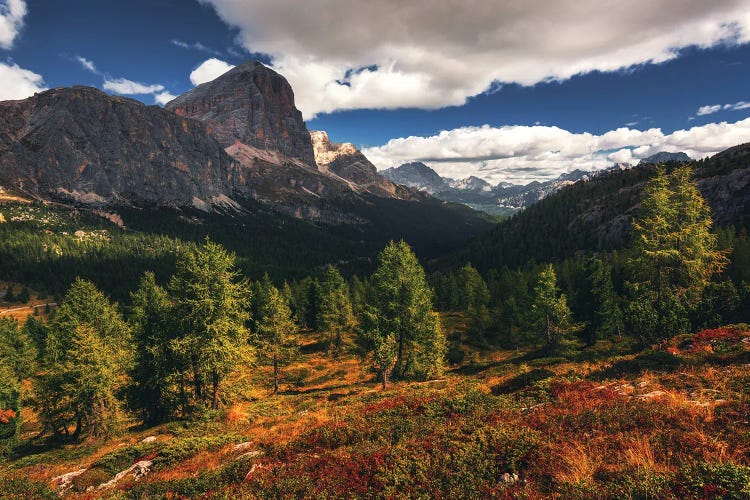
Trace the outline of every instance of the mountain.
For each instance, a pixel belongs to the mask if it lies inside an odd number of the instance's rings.
[[[682,152],[659,152],[655,154],[646,158],[641,159],[639,164],[657,164],[671,162],[688,162],[692,160],[686,153]]]
[[[449,189],[449,181],[442,177],[430,167],[421,162],[412,162],[384,170],[380,173],[386,178],[396,183],[421,191],[424,191],[434,195],[445,191]]]
[[[483,270],[521,266],[530,261],[542,262],[557,261],[572,256],[581,251],[608,251],[622,249],[629,243],[633,217],[637,214],[643,195],[643,188],[647,180],[655,172],[655,164],[647,163],[633,168],[603,172],[586,182],[579,182],[563,188],[500,224],[494,229],[478,238],[451,258],[453,263],[471,262]],[[750,143],[731,148],[708,159],[693,162],[694,174],[699,188],[712,210],[715,224],[719,227],[750,228]]]
[[[276,151],[289,158],[297,159],[309,165],[315,164],[311,141],[300,111],[295,108],[293,91],[285,78],[257,61],[249,61],[236,67],[212,81],[199,85],[168,103],[165,108],[181,116],[195,119],[204,122],[209,133],[214,136],[223,147],[227,148],[238,142],[248,146],[262,150]]]
[[[144,105],[136,100],[113,96],[89,87],[60,88],[46,91],[24,100],[0,102],[0,186],[10,195],[45,202],[51,201],[121,216],[127,226],[151,230],[138,220],[159,220],[160,227],[168,227],[185,218],[200,224],[213,224],[211,214],[226,213],[236,222],[221,221],[231,232],[243,227],[252,228],[257,241],[242,254],[257,258],[263,234],[271,232],[274,246],[284,241],[299,247],[299,240],[305,233],[325,242],[316,252],[332,259],[365,258],[389,239],[405,239],[427,253],[454,246],[492,227],[490,221],[476,212],[400,186],[380,176],[364,155],[350,144],[332,144],[324,133],[317,133],[315,145],[294,103],[294,93],[284,78],[257,62],[250,61],[176,98],[165,108]],[[288,217],[316,225],[310,231],[288,221]],[[332,245],[343,249],[342,241],[352,241],[345,253],[333,251]],[[275,264],[275,256],[262,254]],[[196,233],[189,228],[182,228],[192,236]],[[231,246],[232,235],[223,240]]]
[[[501,182],[494,186],[482,179],[473,176],[463,179],[444,178],[431,168],[419,161],[384,170],[381,174],[392,181],[430,194],[442,200],[469,205],[477,209],[493,213],[502,208],[513,210],[523,208],[535,203],[565,186],[580,180],[586,180],[597,174],[579,170],[563,174],[554,180],[543,182],[535,181],[525,185],[518,185],[506,182]]]
[[[183,118],[156,106],[146,106],[135,100],[110,96],[94,88],[80,86],[46,91],[25,100],[0,102],[0,185],[17,189],[34,198],[93,204],[112,204],[129,203],[145,205],[186,206],[229,203],[225,195],[231,191],[239,172],[238,166],[225,152],[222,146],[208,134],[201,123]]]
[[[376,168],[352,143],[332,143],[325,131],[311,131],[310,135],[312,143],[315,161],[319,170],[325,173],[332,174],[350,183],[353,189],[368,192],[380,196],[404,199],[416,199],[415,193],[403,187],[388,180],[378,173]]]

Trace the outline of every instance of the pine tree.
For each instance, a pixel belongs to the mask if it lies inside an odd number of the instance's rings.
[[[427,284],[425,274],[416,257],[407,244],[402,241],[398,243],[390,242],[379,256],[379,266],[371,278],[375,301],[366,315],[360,334],[361,345],[379,358],[374,361],[386,381],[390,370],[384,360],[391,359],[387,349],[395,348],[393,372],[400,377],[427,378],[440,375],[443,369],[447,347],[445,334],[440,325],[439,317],[432,309],[432,293]]]
[[[154,273],[147,272],[141,279],[138,289],[131,294],[131,307],[128,321],[132,327],[135,350],[134,364],[131,373],[132,384],[131,391],[131,405],[142,413],[144,422],[151,424],[162,422],[170,416],[173,410],[173,398],[170,394],[171,380],[180,367],[176,365],[177,359],[170,349],[170,344],[174,337],[175,330],[173,308],[166,291],[156,284]]]
[[[45,371],[35,382],[35,404],[45,429],[68,436],[70,425],[75,424],[74,438],[86,430],[93,437],[105,437],[117,430],[120,415],[119,404],[115,396],[122,384],[122,374],[129,368],[132,357],[129,329],[115,306],[92,283],[79,278],[72,284],[48,330],[45,355]]]
[[[210,404],[213,409],[218,408],[221,381],[248,355],[247,348],[249,335],[245,325],[250,317],[246,307],[248,300],[248,285],[240,276],[236,268],[236,256],[219,245],[207,239],[203,245],[185,254],[178,260],[176,272],[169,283],[169,289],[175,300],[175,316],[179,318],[178,335],[171,341],[170,347],[180,358],[180,362],[191,370],[195,401],[201,403],[207,399],[204,387],[208,382],[211,386]]]
[[[688,310],[699,302],[701,294],[713,276],[721,272],[728,263],[725,254],[717,249],[717,236],[711,233],[712,221],[710,209],[701,195],[692,179],[692,171],[688,165],[676,168],[669,176],[661,166],[653,178],[648,181],[639,217],[633,222],[634,232],[634,256],[629,262],[632,295],[640,313],[634,317],[648,318],[647,310],[652,310],[655,318],[654,331],[648,331],[644,325],[632,324],[633,328],[640,332],[640,340],[645,344],[657,338],[668,337],[688,328]]]
[[[257,342],[261,351],[273,366],[273,382],[274,394],[278,393],[279,387],[279,366],[289,360],[297,352],[297,327],[292,318],[291,311],[286,300],[276,287],[271,284],[265,290],[265,300],[261,308],[257,332]]]
[[[547,352],[551,354],[558,353],[572,334],[581,328],[573,322],[572,314],[567,304],[566,296],[560,293],[557,283],[557,278],[553,267],[550,263],[539,273],[534,291],[534,296],[531,309],[534,329],[532,333],[542,337]]]
[[[354,316],[352,305],[349,294],[349,287],[337,269],[329,265],[326,271],[324,280],[321,285],[321,303],[317,322],[321,330],[329,336],[327,342],[329,351],[335,358],[340,354],[343,347],[343,338],[345,334],[353,331],[356,325],[356,320]]]

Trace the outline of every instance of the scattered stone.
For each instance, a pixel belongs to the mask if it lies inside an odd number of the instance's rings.
[[[143,439],[140,442],[144,444],[156,442],[157,440],[156,436],[148,436]]]
[[[666,394],[664,391],[657,390],[649,393],[638,396],[637,395],[637,399],[644,400],[650,400],[655,398],[660,397]]]
[[[264,455],[264,452],[260,450],[253,450],[244,453],[236,457],[235,460],[239,460],[245,458],[256,458]]]
[[[248,473],[246,475],[244,480],[246,481],[249,480],[256,471],[264,468],[264,466],[258,463],[254,463]]]
[[[114,486],[118,482],[129,475],[133,477],[136,481],[148,475],[153,463],[151,460],[144,460],[136,463],[127,469],[124,470],[115,475],[110,481],[100,484],[97,488],[97,490],[107,489]]]
[[[244,442],[236,444],[233,446],[232,451],[237,452],[242,452],[246,451],[253,446],[253,443],[248,441],[249,442]]]
[[[74,479],[88,470],[84,468],[55,477],[52,480],[53,483],[59,481],[57,488],[58,493],[62,493],[71,487],[73,479]]]
[[[504,484],[512,484],[519,481],[519,477],[517,473],[515,473],[511,474],[506,472],[501,477],[501,482]]]

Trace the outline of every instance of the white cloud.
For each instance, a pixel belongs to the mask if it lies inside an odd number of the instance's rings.
[[[741,101],[732,104],[716,105],[708,105],[700,107],[697,112],[697,116],[701,116],[715,113],[722,110],[741,110],[750,108],[750,102]]]
[[[80,63],[83,68],[92,73],[98,75],[101,73],[96,69],[95,63],[83,57],[79,56],[75,56],[76,61]]]
[[[114,79],[104,79],[103,88],[118,94],[127,95],[137,95],[154,94],[163,91],[164,89],[163,85],[158,84],[150,85],[144,84],[123,78],[118,78]]]
[[[167,91],[166,91],[159,93],[154,96],[155,102],[156,103],[163,106],[165,105],[172,100],[176,98],[176,96]]]
[[[230,70],[234,68],[234,66],[228,63],[215,58],[210,58],[202,63],[194,70],[190,73],[190,81],[196,86],[213,80]]]
[[[190,50],[190,49],[199,51],[215,55],[219,55],[221,53],[199,42],[190,43],[175,39],[169,41],[171,44],[181,48]]]
[[[625,2],[604,2],[593,0],[501,2],[489,0],[439,1],[431,0],[310,0],[301,4],[298,0],[200,0],[213,6],[224,21],[240,30],[240,41],[248,52],[270,54],[274,68],[286,76],[296,91],[297,105],[308,119],[316,114],[344,109],[418,107],[427,109],[462,104],[469,97],[497,87],[497,82],[530,85],[549,80],[564,80],[575,75],[595,71],[611,72],[643,64],[661,63],[678,57],[681,49],[692,46],[703,48],[724,44],[742,44],[750,41],[750,0],[632,0]]]
[[[409,161],[423,161],[445,176],[459,178],[475,175],[494,183],[505,181],[524,183],[534,180],[547,180],[574,169],[594,170],[604,168],[615,162],[634,162],[660,151],[683,152],[694,158],[706,157],[738,144],[750,141],[750,118],[733,123],[713,123],[665,134],[659,129],[636,130],[624,127],[598,135],[587,133],[575,133],[553,126],[464,127],[442,132],[432,137],[413,137],[393,139],[382,146],[363,149],[364,154],[380,169],[396,166]]]
[[[23,26],[23,20],[27,12],[26,2],[23,0],[0,0],[0,48],[8,50],[12,47],[13,43]]]
[[[15,64],[11,64],[0,62],[0,101],[5,100],[14,100],[27,98],[37,92],[46,90],[42,76],[31,71],[22,68]]]

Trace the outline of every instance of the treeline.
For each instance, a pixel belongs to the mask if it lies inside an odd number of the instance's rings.
[[[598,339],[630,335],[644,345],[683,332],[730,323],[750,322],[750,241],[744,228],[738,231],[731,227],[713,232],[711,212],[693,181],[690,167],[669,169],[658,168],[647,184],[639,215],[635,222],[631,245],[622,251],[585,253],[581,252],[554,265],[534,263],[533,259],[525,265],[513,268],[490,269],[483,277],[470,263],[452,272],[436,272],[430,275],[430,282],[435,291],[437,308],[441,310],[459,310],[467,312],[474,332],[487,338],[493,338],[511,346],[542,342],[553,348],[557,342],[547,342],[548,330],[539,328],[540,321],[556,326],[571,339],[591,345]],[[544,308],[539,303],[540,297],[547,297]],[[542,231],[534,237],[544,237]],[[553,308],[553,297],[558,301]]]
[[[310,279],[277,288],[267,276],[256,282],[247,281],[236,268],[236,255],[210,240],[186,250],[177,261],[176,270],[165,287],[159,285],[153,273],[145,272],[124,313],[91,282],[77,278],[46,325],[32,317],[21,327],[11,320],[0,320],[0,398],[2,439],[7,445],[14,442],[21,420],[22,381],[31,379],[32,391],[22,396],[34,406],[45,433],[76,439],[83,435],[100,438],[115,434],[131,413],[148,425],[216,410],[232,398],[221,389],[228,375],[264,364],[273,368],[269,387],[279,392],[279,372],[299,351],[299,328],[314,328],[322,333],[329,355],[335,358],[345,351],[355,351],[368,361],[384,388],[391,377],[421,379],[440,375],[444,366],[446,340],[437,314],[432,310],[432,294],[417,258],[406,243],[390,243],[379,256],[377,269],[365,284],[355,279],[354,291],[335,268],[329,266],[322,281]]]

